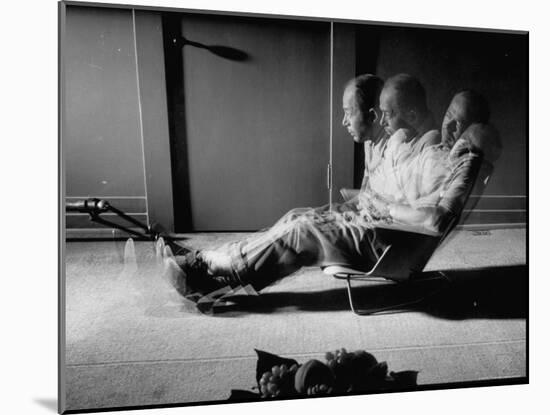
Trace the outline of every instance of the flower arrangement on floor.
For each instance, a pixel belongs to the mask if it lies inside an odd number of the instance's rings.
[[[337,395],[396,390],[412,390],[416,385],[418,371],[389,372],[387,362],[378,362],[373,355],[363,350],[348,352],[344,348],[331,352],[326,353],[324,362],[314,359],[308,361],[300,365],[296,360],[286,358],[260,350],[255,350],[258,356],[256,371],[256,377],[257,385],[252,388],[253,391],[243,390],[232,390],[229,401],[244,401],[266,399]]]

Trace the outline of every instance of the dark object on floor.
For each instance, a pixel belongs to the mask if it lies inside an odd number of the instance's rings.
[[[310,360],[300,365],[295,360],[286,358],[260,350],[256,350],[258,357],[256,373],[257,386],[253,388],[256,392],[241,390],[232,390],[227,401],[240,402],[270,399],[321,396],[331,396],[354,393],[413,390],[417,385],[417,371],[388,372],[388,366],[386,362],[378,362],[374,356],[363,350],[349,353],[343,348],[333,352],[327,352],[325,363],[315,359]]]

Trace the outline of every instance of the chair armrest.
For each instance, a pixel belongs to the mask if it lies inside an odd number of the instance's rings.
[[[340,193],[345,203],[352,199],[359,195],[360,189],[356,189],[342,188],[341,190],[340,188]]]

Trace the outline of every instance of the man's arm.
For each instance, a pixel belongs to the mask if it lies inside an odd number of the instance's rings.
[[[386,201],[379,198],[368,195],[363,195],[362,202],[363,207],[367,208],[374,215],[376,227],[426,234],[434,236],[438,236],[445,232],[454,215],[448,210],[441,206],[436,205],[432,206],[412,207],[408,205]]]
[[[464,155],[457,161],[454,169],[450,173],[449,181],[433,205],[413,206],[396,203],[390,203],[375,197],[370,197],[368,201],[380,214],[380,218],[387,218],[391,228],[438,235],[444,233],[455,218],[459,217],[476,179],[479,170],[480,158],[476,155],[470,153]]]
[[[426,233],[434,235],[440,235],[444,233],[454,217],[453,213],[441,206],[433,206],[414,208],[406,205],[390,204],[388,207],[388,212],[396,228],[406,224],[412,229],[416,229],[421,233]]]

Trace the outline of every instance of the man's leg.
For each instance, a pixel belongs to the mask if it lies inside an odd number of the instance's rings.
[[[210,274],[230,276],[241,285],[251,284],[255,289],[259,290],[279,279],[294,272],[304,266],[320,266],[332,264],[352,264],[360,261],[374,263],[376,257],[372,249],[373,231],[357,224],[355,212],[347,212],[347,216],[339,212],[330,212],[326,209],[294,209],[288,213],[269,230],[256,234],[242,241],[231,244],[214,251],[202,251],[200,254],[207,265]]]

